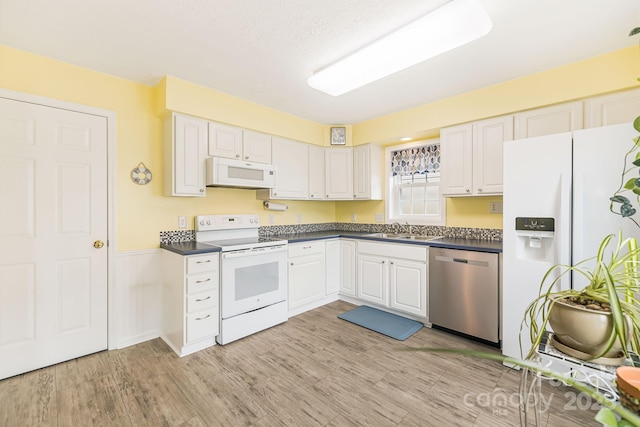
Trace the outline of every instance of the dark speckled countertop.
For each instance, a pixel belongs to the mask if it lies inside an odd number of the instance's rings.
[[[322,231],[305,233],[273,235],[269,237],[275,237],[286,240],[290,243],[295,243],[307,241],[342,237],[345,238],[356,238],[362,240],[420,245],[449,248],[453,249],[470,250],[495,253],[502,253],[502,241],[455,238],[441,238],[436,240],[426,241],[419,241],[407,239],[394,239],[372,236],[370,235],[377,233],[365,232],[358,232],[335,230],[329,231]]]
[[[161,244],[160,247],[162,248],[181,255],[192,255],[208,253],[216,252],[220,252],[222,250],[218,247],[213,246],[193,241],[188,241],[186,242],[181,242],[166,244]]]
[[[441,238],[436,240],[426,241],[420,241],[405,239],[395,239],[372,236],[370,232],[356,232],[340,230],[329,230],[327,231],[307,232],[303,233],[270,235],[270,237],[286,240],[290,243],[296,243],[317,240],[322,240],[341,237],[390,243],[397,243],[429,246],[454,249],[479,251],[483,252],[502,253],[502,242],[491,240],[481,240],[458,238]],[[187,242],[163,244],[159,247],[183,255],[190,255],[214,252],[219,252],[220,248],[200,243],[195,242]]]

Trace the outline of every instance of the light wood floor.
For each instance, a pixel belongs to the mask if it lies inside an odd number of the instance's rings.
[[[286,323],[225,346],[216,346],[180,359],[159,339],[120,350],[99,353],[8,379],[0,382],[0,426],[249,426],[519,426],[517,391],[520,374],[495,362],[433,353],[398,351],[409,346],[470,348],[494,351],[489,347],[440,331],[424,328],[404,342],[397,341],[339,319],[337,315],[354,306],[339,301],[292,318]],[[598,425],[593,419],[595,411],[575,409],[586,405],[584,397],[576,400],[569,388],[545,386],[545,398],[551,400],[551,407],[543,414],[542,423],[548,427]]]

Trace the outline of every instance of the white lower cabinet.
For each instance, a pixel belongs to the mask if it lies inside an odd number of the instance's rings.
[[[219,253],[211,253],[196,255],[184,256],[165,250],[163,254],[163,318],[162,339],[181,357],[210,346],[215,345],[215,338],[219,332]]]
[[[325,288],[325,296],[334,295],[338,293],[340,289],[341,279],[341,243],[339,239],[332,239],[325,242],[325,252],[326,268],[325,281],[326,279]]]
[[[339,291],[340,295],[352,297],[356,297],[356,241],[350,240],[340,239],[340,259],[338,264],[340,271],[340,276]]]
[[[356,259],[357,267],[357,291],[356,296],[359,300],[390,308],[396,311],[410,314],[423,318],[427,318],[427,271],[428,247],[424,246],[405,244],[392,244],[369,242],[358,242]]]
[[[288,245],[289,256],[288,277],[288,298],[289,316],[294,315],[312,308],[314,304],[324,300],[326,284],[325,257],[325,241],[312,241]]]

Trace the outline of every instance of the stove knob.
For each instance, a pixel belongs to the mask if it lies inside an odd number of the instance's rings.
[[[206,221],[207,225],[211,225],[211,221],[209,220]]]
[[[200,225],[204,225],[205,223],[204,219],[203,221],[202,219],[200,222]]]

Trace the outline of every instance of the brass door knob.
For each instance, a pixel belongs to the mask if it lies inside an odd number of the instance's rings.
[[[100,240],[95,240],[93,244],[94,248],[100,249],[101,248],[104,246],[104,242]]]

